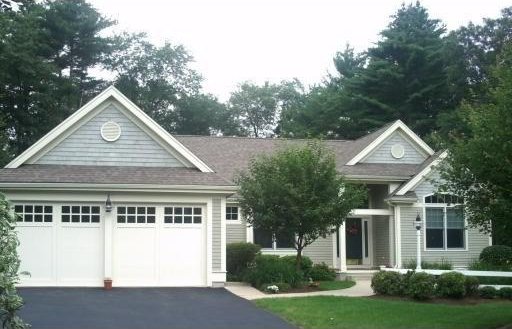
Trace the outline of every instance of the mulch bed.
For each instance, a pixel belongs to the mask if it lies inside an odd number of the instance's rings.
[[[460,305],[475,305],[488,303],[499,302],[508,302],[512,304],[512,300],[498,298],[494,299],[487,299],[476,297],[468,297],[461,299],[434,298],[429,300],[424,301],[420,301],[405,297],[375,295],[365,298],[395,301],[413,301],[421,303],[437,304]]]

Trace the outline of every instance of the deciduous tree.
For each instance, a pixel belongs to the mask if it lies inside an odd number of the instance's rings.
[[[249,223],[256,229],[260,228],[272,232],[276,236],[295,236],[294,245],[297,252],[297,268],[300,268],[302,253],[303,249],[319,238],[334,232],[338,226],[342,224],[349,212],[360,204],[364,197],[364,191],[359,187],[347,183],[342,176],[337,173],[333,154],[318,142],[310,142],[302,146],[292,146],[279,150],[273,154],[265,155],[251,162],[248,170],[242,173],[238,179],[241,209]]]

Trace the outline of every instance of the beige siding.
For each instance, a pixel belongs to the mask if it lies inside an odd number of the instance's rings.
[[[414,146],[412,141],[404,135],[398,132],[395,132],[376,149],[369,155],[360,162],[365,163],[390,163],[413,164],[419,164],[423,162],[427,157],[427,155],[422,153]],[[405,152],[403,157],[399,159],[394,158],[391,154],[391,147],[396,144],[400,144],[404,146]]]
[[[467,251],[458,251],[454,250],[446,251],[428,251],[424,250],[423,245],[424,236],[422,234],[422,259],[426,261],[438,261],[444,259],[452,263],[456,266],[467,266],[470,262],[478,257],[482,249],[489,245],[489,236],[481,233],[475,228],[468,228],[467,233]],[[412,259],[416,259],[416,229],[412,226],[418,212],[418,210],[423,219],[424,213],[423,208],[401,207],[402,259],[402,263]],[[424,203],[424,197],[436,191],[436,187],[434,182],[439,182],[440,178],[438,172],[433,172],[421,183],[414,189],[420,203]]]
[[[245,221],[242,221],[242,223],[227,223],[226,226],[226,231],[227,235],[226,240],[227,243],[242,242],[246,242],[246,237],[247,229]]]
[[[335,241],[335,234],[327,236],[326,238],[320,238],[305,248],[303,254],[311,259],[315,263],[320,263],[324,262],[331,267],[335,267],[337,265],[333,263],[333,238]]]
[[[215,197],[213,199],[212,216],[213,214],[212,223],[212,269],[215,271],[220,271],[222,267],[221,252],[221,198]]]
[[[373,226],[373,252],[374,258],[373,263],[375,266],[386,265],[390,265],[390,261],[389,259],[390,253],[390,249],[389,245],[390,241],[389,222],[388,216],[372,216]]]
[[[58,144],[35,163],[40,164],[81,165],[126,166],[178,167],[184,167],[179,161],[114,106],[110,105],[87,122]],[[100,128],[106,121],[113,121],[119,124],[122,132],[120,138],[114,142],[107,142],[101,137]]]
[[[465,267],[473,260],[478,258],[482,249],[489,245],[489,237],[479,232],[478,229],[469,228],[467,234],[468,238],[467,245],[469,250],[430,251],[423,248],[424,237],[422,231],[422,261],[438,262],[443,259],[453,263],[454,266]],[[401,207],[401,230],[402,252],[402,264],[412,259],[416,259],[416,230],[413,225],[415,219],[418,211],[423,215],[422,208],[406,207]]]

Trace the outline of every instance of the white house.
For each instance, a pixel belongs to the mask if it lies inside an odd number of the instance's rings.
[[[197,136],[172,136],[117,90],[109,87],[51,131],[0,171],[0,189],[13,204],[20,217],[17,227],[20,243],[21,270],[30,272],[31,276],[22,278],[21,286],[102,286],[110,278],[115,286],[219,286],[226,281],[226,243],[250,240],[263,246],[263,252],[282,255],[295,253],[287,237],[273,237],[247,226],[237,207],[236,186],[233,181],[237,171],[246,168],[250,159],[260,153],[271,152],[281,145],[305,142],[298,140]],[[451,195],[435,195],[430,178],[436,178],[435,165],[444,157],[443,153],[436,153],[401,121],[396,121],[362,138],[352,141],[325,141],[336,157],[338,170],[350,180],[367,185],[369,202],[364,209],[356,209],[336,233],[307,247],[304,253],[316,262],[324,262],[342,272],[352,269],[373,268],[381,265],[401,267],[404,262],[415,258],[416,250],[415,218],[419,213],[425,228],[422,233],[422,255],[425,260],[436,261],[444,259],[458,266],[466,266],[489,242],[489,237],[468,226],[462,214],[453,206],[461,201]]]

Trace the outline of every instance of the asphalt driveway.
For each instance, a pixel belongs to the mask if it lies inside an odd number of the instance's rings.
[[[207,329],[211,328],[262,329],[290,329],[294,327],[278,317],[258,308],[248,301],[232,294],[225,289],[203,288],[115,288],[109,292],[98,288],[20,288],[19,292],[26,302],[20,313],[23,319],[32,325],[32,329],[115,329],[143,329],[197,328]]]

